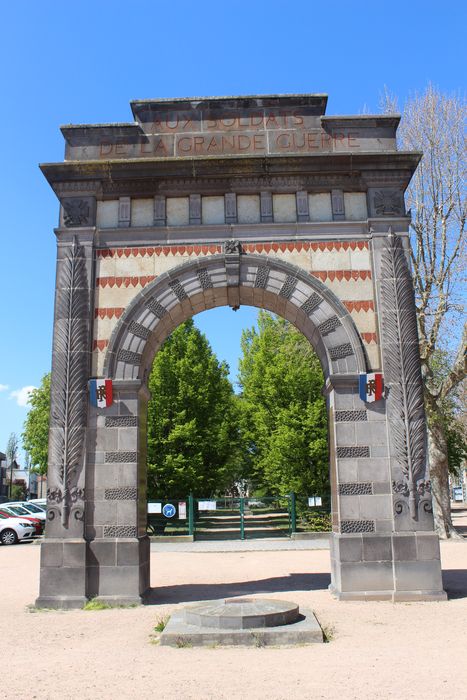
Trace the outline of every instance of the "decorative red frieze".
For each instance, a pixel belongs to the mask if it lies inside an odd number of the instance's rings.
[[[374,311],[374,304],[373,300],[351,301],[345,301],[341,302],[344,304],[349,312],[354,311],[358,311],[356,312],[363,311],[367,312],[370,311]]]
[[[320,241],[314,242],[304,241],[252,243],[246,243],[242,245],[243,252],[248,253],[293,252],[310,251],[329,251],[363,250],[368,249],[368,240],[352,241]],[[224,248],[220,245],[213,244],[209,245],[179,245],[129,248],[113,248],[97,250],[97,257],[103,258],[110,257],[124,257],[137,256],[144,257],[176,255],[204,255],[221,253]]]
[[[330,270],[320,271],[313,270],[309,273],[323,281],[333,281],[336,279],[340,281],[362,280],[371,279],[371,270]]]
[[[127,287],[144,286],[151,282],[155,279],[155,276],[140,276],[122,277],[110,276],[108,277],[100,277],[96,279],[96,287]]]
[[[99,339],[93,341],[93,350],[103,351],[104,350],[108,347],[109,341],[108,339]]]
[[[213,244],[211,245],[183,245],[161,246],[148,247],[128,248],[114,248],[97,250],[97,257],[107,258],[108,257],[128,257],[132,256],[149,257],[162,255],[166,257],[169,255],[200,255],[217,254],[222,252],[222,246]]]
[[[122,307],[104,307],[100,308],[95,308],[95,318],[99,318],[101,319],[108,318],[110,319],[114,317],[120,318],[123,313],[125,309]]]
[[[364,342],[368,344],[376,344],[377,342],[377,334],[374,332],[364,332],[360,334]]]

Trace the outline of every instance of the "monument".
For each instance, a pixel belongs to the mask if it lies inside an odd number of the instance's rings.
[[[325,116],[327,96],[314,94],[132,101],[132,123],[63,126],[65,161],[40,165],[61,204],[57,230],[57,263],[48,480],[48,521],[41,554],[40,606],[65,608],[82,606],[90,596],[118,603],[140,602],[149,588],[149,542],[146,532],[146,437],[147,379],[156,350],[179,324],[199,312],[213,307],[250,305],[269,310],[289,320],[310,340],[322,363],[329,419],[329,454],[332,495],[331,592],[341,599],[443,600],[438,539],[433,530],[430,484],[426,459],[426,434],[413,289],[408,263],[409,217],[404,205],[404,192],[420,159],[419,153],[399,152],[395,143],[399,116]],[[112,380],[112,402],[90,403],[89,379]]]

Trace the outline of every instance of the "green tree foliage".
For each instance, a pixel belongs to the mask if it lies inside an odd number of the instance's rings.
[[[148,494],[152,498],[183,497],[192,492],[200,496],[210,496],[224,491],[236,476],[241,460],[241,454],[237,421],[237,408],[228,374],[228,365],[219,362],[212,351],[206,338],[190,320],[178,327],[166,341],[156,356],[149,382],[151,397],[148,408]]]
[[[436,419],[443,427],[446,440],[446,452],[449,472],[456,476],[467,458],[467,436],[465,414],[466,393],[464,384],[459,384],[450,391],[448,395],[438,402],[436,414]],[[446,350],[437,349],[430,359],[430,373],[436,383],[441,384],[449,373],[451,364],[450,354]]]
[[[50,401],[50,387],[51,375],[48,373],[43,376],[39,388],[34,389],[30,394],[29,401],[30,408],[25,422],[22,437],[23,446],[30,456],[31,463],[37,472],[41,474],[45,474],[47,470],[48,454],[48,444]]]
[[[244,434],[253,465],[254,479],[257,485],[271,493],[284,494],[291,491],[310,494],[323,494],[329,491],[328,479],[327,412],[321,392],[323,384],[323,376],[319,361],[307,339],[288,322],[261,310],[258,317],[258,330],[252,329],[243,332],[239,378],[242,391],[243,417],[242,421]]]

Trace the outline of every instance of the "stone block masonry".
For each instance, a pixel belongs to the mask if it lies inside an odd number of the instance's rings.
[[[322,363],[329,420],[329,451],[333,533],[331,537],[332,591],[340,599],[443,600],[438,541],[433,532],[430,485],[424,443],[425,424],[411,279],[406,257],[410,221],[405,211],[404,193],[421,156],[396,150],[398,118],[393,116],[326,117],[326,95],[261,96],[133,101],[133,120],[125,124],[63,126],[65,161],[40,166],[61,204],[57,240],[57,277],[52,374],[52,415],[48,475],[49,519],[41,555],[41,584],[38,604],[48,607],[78,607],[93,596],[115,603],[141,602],[149,589],[149,542],[146,532],[146,462],[147,380],[156,351],[179,324],[204,310],[219,306],[250,305],[276,313],[295,325],[310,342]],[[359,374],[381,369],[389,394],[374,404],[362,401],[358,392]],[[113,379],[113,403],[107,410],[90,407],[86,384],[91,376]],[[400,289],[409,301],[401,310],[397,302]]]

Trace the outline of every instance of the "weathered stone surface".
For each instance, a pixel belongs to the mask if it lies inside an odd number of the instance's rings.
[[[377,597],[394,600],[418,595],[439,597],[439,553],[431,519],[429,481],[423,454],[424,416],[422,408],[401,419],[402,399],[420,385],[412,283],[406,262],[408,227],[402,194],[420,156],[396,151],[397,117],[325,117],[326,97],[319,94],[132,102],[134,121],[128,124],[64,127],[66,161],[41,166],[61,203],[58,239],[49,482],[49,519],[42,564],[41,598],[71,606],[91,594],[110,600],[140,600],[149,584],[145,510],[147,381],[155,352],[176,327],[198,312],[221,305],[250,305],[276,313],[295,325],[311,342],[322,364],[329,410],[333,513],[333,591],[342,598]],[[387,399],[368,405],[358,395],[358,373],[380,370],[383,356],[388,390]],[[89,408],[86,384],[91,375],[114,380],[114,404],[105,410]],[[412,328],[401,341],[392,330],[405,324]],[[412,449],[416,474],[409,474],[406,456]],[[65,545],[85,536],[88,549]],[[404,377],[410,366],[414,371],[412,379]]]
[[[160,638],[161,646],[179,646],[183,643],[192,646],[224,645],[229,646],[253,646],[288,645],[323,642],[325,637],[313,613],[303,609],[299,615],[298,605],[284,601],[264,599],[250,599],[249,604],[240,599],[212,601],[187,607],[172,614]],[[243,617],[242,610],[246,613]]]
[[[269,599],[241,598],[228,599],[199,603],[186,607],[184,618],[187,624],[210,628],[237,629],[244,629],[264,627],[274,627],[293,623],[299,619],[299,606],[288,601]]]

